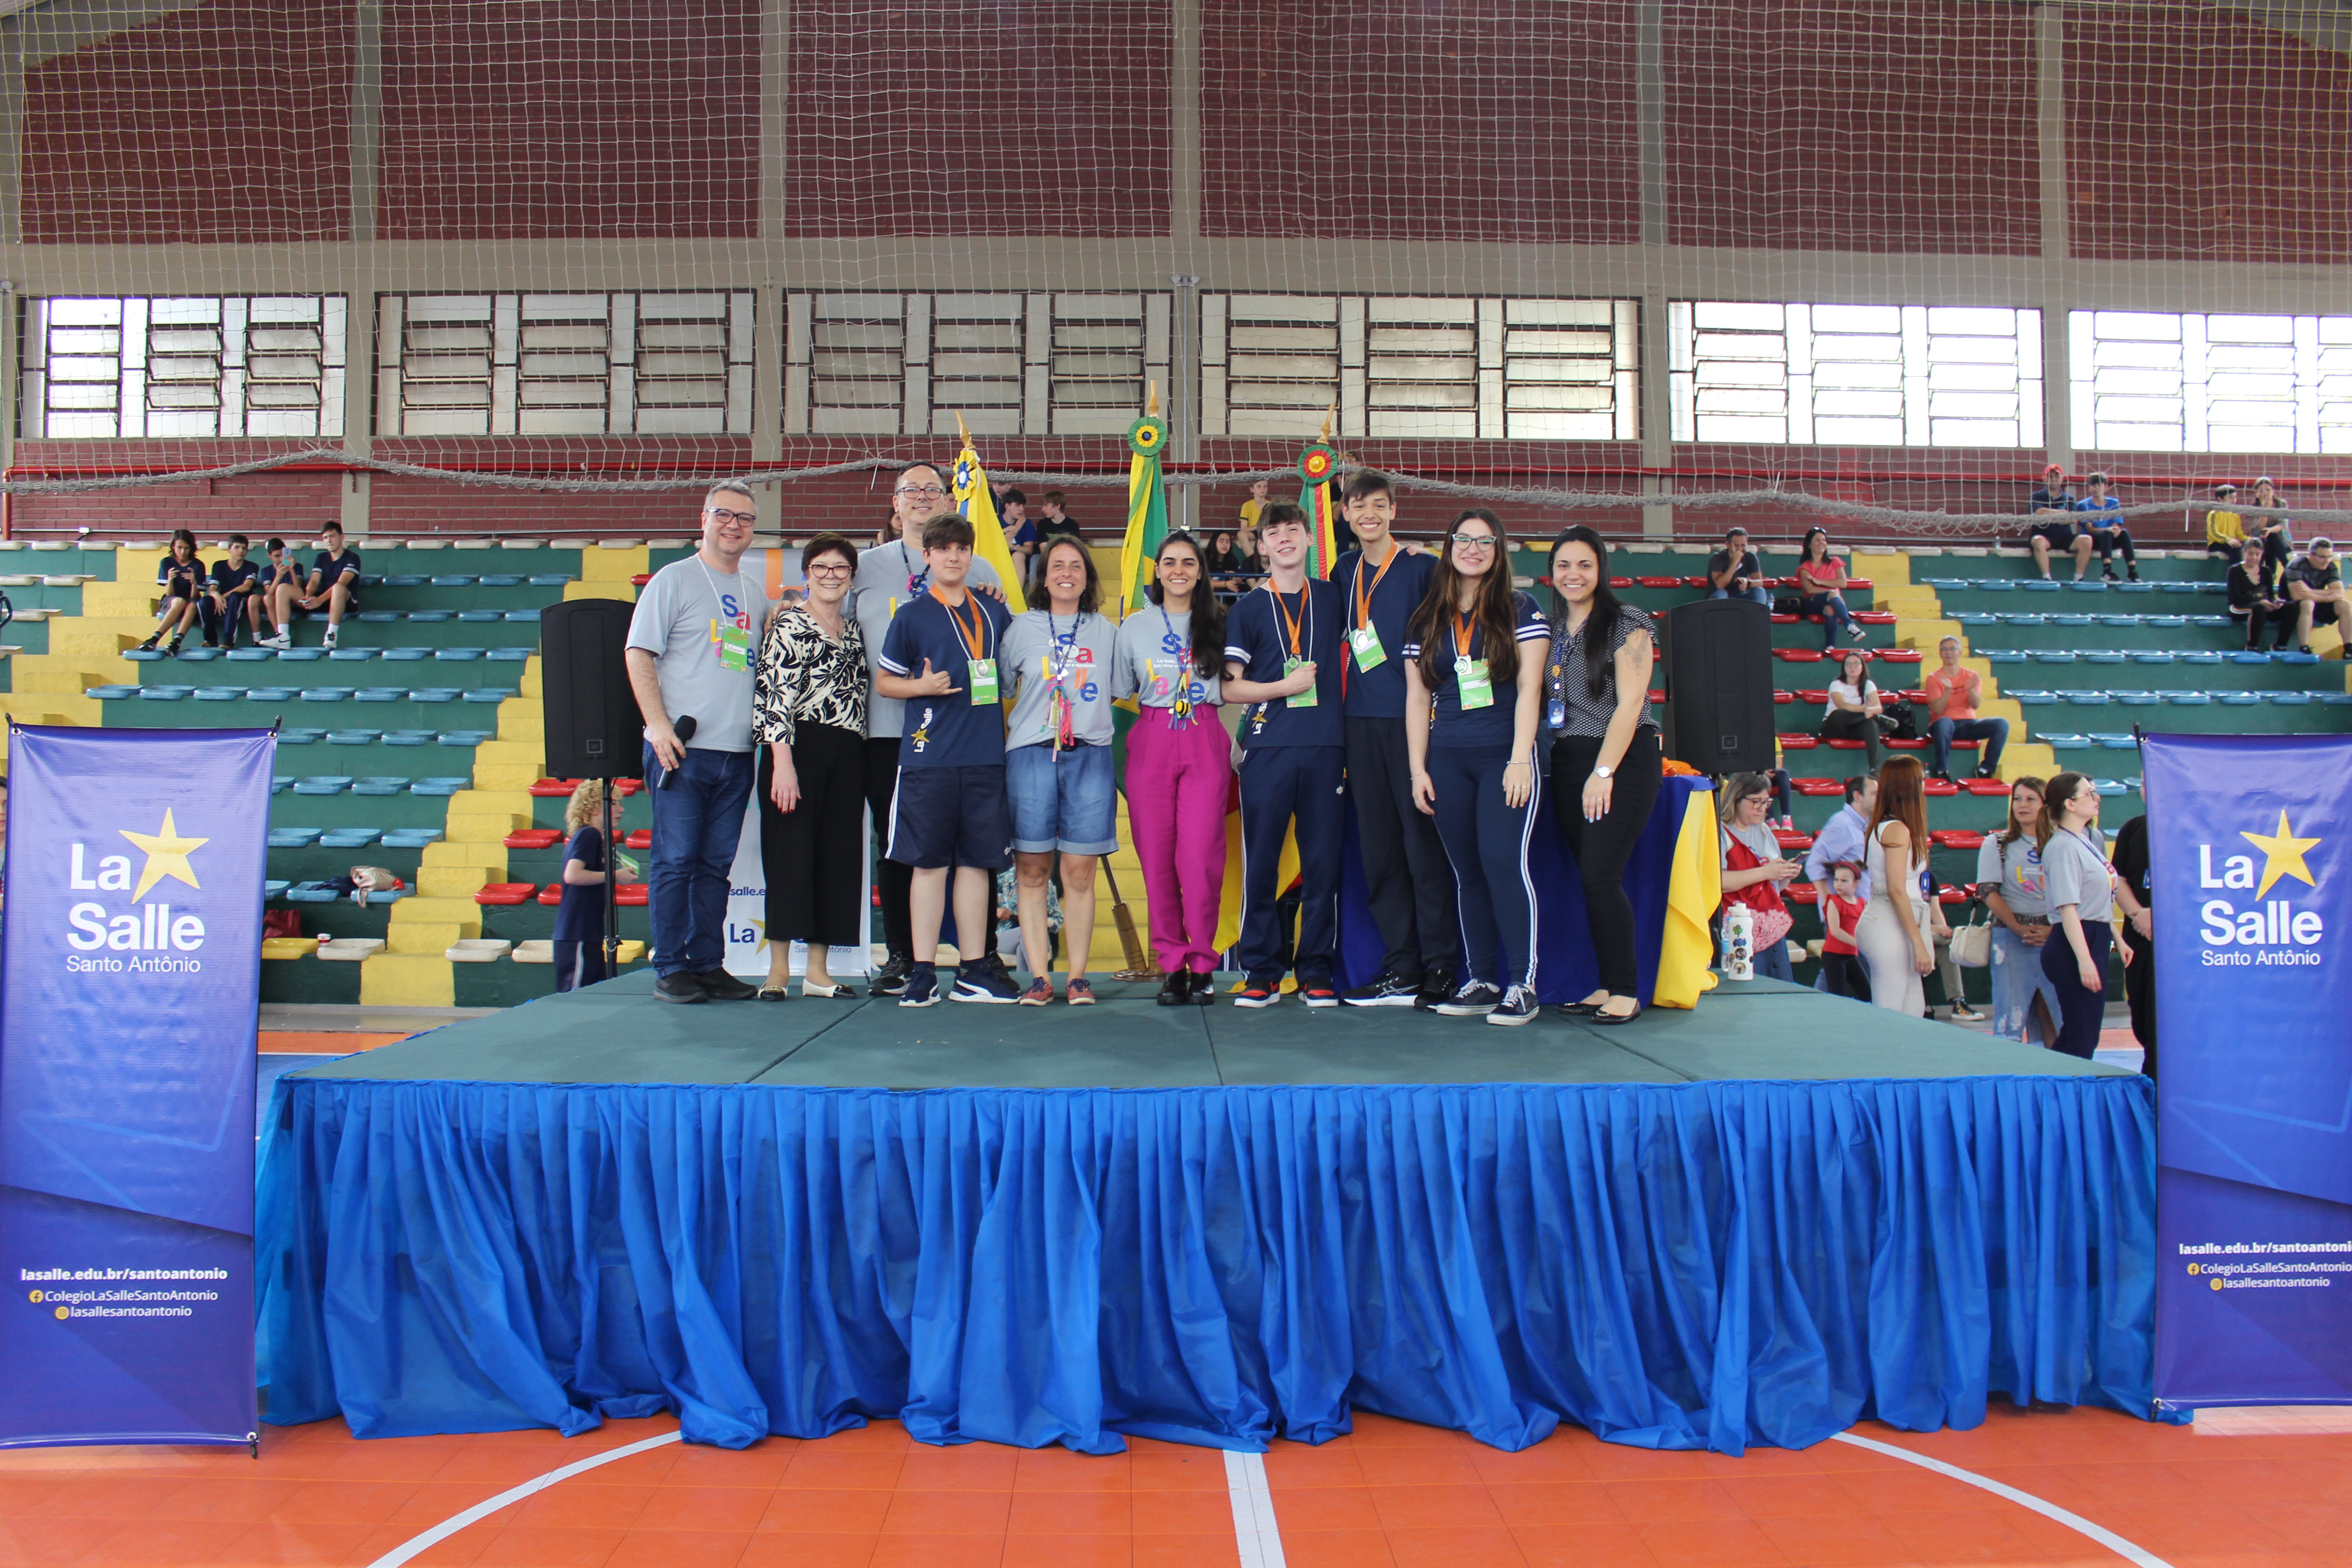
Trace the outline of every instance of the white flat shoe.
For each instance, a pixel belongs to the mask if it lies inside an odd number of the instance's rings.
[[[852,999],[856,994],[850,987],[836,983],[829,986],[814,985],[804,979],[802,987],[802,995],[805,998],[830,999]]]

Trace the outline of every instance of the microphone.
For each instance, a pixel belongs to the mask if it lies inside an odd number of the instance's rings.
[[[673,723],[674,733],[681,745],[692,738],[698,728],[697,721],[691,714],[676,719]],[[658,787],[667,789],[678,770],[672,768],[665,770]]]

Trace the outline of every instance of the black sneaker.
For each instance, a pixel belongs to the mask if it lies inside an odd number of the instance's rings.
[[[153,651],[157,647],[161,633],[145,638],[138,645],[137,651]]]
[[[1265,980],[1251,978],[1245,984],[1243,989],[1234,998],[1234,1006],[1254,1009],[1269,1007],[1279,1004],[1281,997],[1279,979]]]
[[[1191,1005],[1191,979],[1188,971],[1180,970],[1167,973],[1156,998],[1157,1005],[1162,1006],[1176,1006]]]
[[[1020,1000],[1021,991],[1003,972],[983,961],[961,967],[950,998],[958,1003],[1012,1004]]]
[[[1346,1005],[1355,1006],[1411,1006],[1413,1003],[1420,986],[1399,976],[1393,971],[1384,970],[1369,984],[1342,993],[1339,1000]]]
[[[1205,1006],[1213,1005],[1216,998],[1216,986],[1213,974],[1206,972],[1196,972],[1191,976],[1189,999],[1193,1005]]]
[[[1503,993],[1492,984],[1476,978],[1464,983],[1450,997],[1433,1009],[1436,1013],[1450,1016],[1483,1016],[1492,1013],[1503,1000]]]
[[[1454,987],[1453,976],[1449,973],[1426,973],[1412,1003],[1417,1011],[1433,1011],[1450,998]]]
[[[696,973],[691,977],[713,1001],[747,1001],[756,999],[759,988],[736,977],[722,969]]]
[[[912,964],[902,982],[898,1005],[903,1007],[928,1007],[937,1005],[941,999],[939,989],[935,967],[930,964]]]
[[[2126,565],[2126,569],[2129,581],[2137,583],[2141,580],[2136,563]]]
[[[1485,1020],[1488,1025],[1515,1026],[1527,1024],[1539,1014],[1540,1007],[1532,990],[1527,986],[1515,984],[1505,994],[1501,1004],[1486,1014]]]
[[[909,955],[892,951],[887,956],[885,963],[869,976],[867,994],[874,997],[900,996],[906,989],[912,961]]]
[[[709,995],[694,976],[683,971],[659,976],[653,991],[657,999],[675,1004],[690,1005],[709,1001]]]
[[[1339,1001],[1339,994],[1328,977],[1311,980],[1302,980],[1297,986],[1302,1002],[1309,1008],[1336,1007]]]
[[[184,634],[173,637],[170,643],[166,646],[165,650],[169,656],[175,658],[180,655],[184,638]]]

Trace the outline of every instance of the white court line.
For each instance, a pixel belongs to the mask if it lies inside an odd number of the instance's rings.
[[[1989,1491],[2028,1509],[2087,1536],[2140,1568],[2172,1568],[2166,1561],[2092,1521],[2029,1493],[1948,1463],[1890,1444],[1849,1434],[1836,1434],[1835,1439],[1897,1458]]]
[[[369,1568],[400,1568],[425,1550],[482,1519],[565,1479],[621,1458],[681,1440],[681,1432],[674,1431],[657,1436],[608,1450],[525,1481],[451,1517],[375,1560]]]
[[[1227,1451],[1224,1456],[1228,1491],[1241,1568],[1285,1568],[1286,1562],[1263,1455]]]

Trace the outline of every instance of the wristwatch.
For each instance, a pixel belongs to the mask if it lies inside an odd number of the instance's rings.
[[[1613,776],[1614,768],[1608,765],[1596,765],[1591,772],[1593,776],[1606,780]]]

